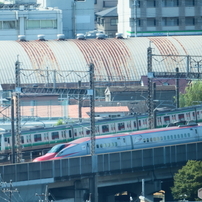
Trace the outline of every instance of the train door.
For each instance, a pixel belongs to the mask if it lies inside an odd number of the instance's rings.
[[[186,112],[185,116],[186,116],[185,120],[187,121],[191,121],[191,117],[190,112]]]
[[[4,135],[2,133],[1,136],[1,151],[5,151],[6,146],[5,141]]]
[[[70,130],[68,130],[68,137],[71,138],[72,138],[72,131]]]
[[[118,137],[117,140],[117,144],[119,147],[123,147],[127,145],[126,140],[126,138],[124,137]]]
[[[86,144],[82,144],[82,150],[86,150],[87,154],[90,154],[91,152],[91,145],[89,140]],[[96,151],[96,146],[95,149]]]
[[[157,117],[156,120],[157,118],[157,127],[162,127],[163,126],[161,117]]]

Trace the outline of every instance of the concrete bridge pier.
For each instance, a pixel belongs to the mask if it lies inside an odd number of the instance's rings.
[[[74,183],[75,200],[75,202],[81,202],[85,201],[89,199],[90,192],[89,190],[89,186],[90,180],[87,178],[80,180],[76,180]]]

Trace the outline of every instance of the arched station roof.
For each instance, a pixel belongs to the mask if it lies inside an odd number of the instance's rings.
[[[140,37],[120,40],[118,39],[111,39],[99,40],[95,39],[79,40],[74,39],[63,41],[29,41],[25,42],[13,41],[0,41],[0,84],[15,83],[15,63],[18,57],[20,64],[20,68],[22,73],[21,78],[21,83],[44,83],[48,76],[49,82],[53,82],[53,78],[55,78],[57,83],[76,82],[79,80],[86,82],[90,79],[87,72],[89,69],[89,64],[93,63],[95,67],[95,75],[97,81],[139,81],[142,75],[147,75],[147,49],[150,45],[152,48],[152,65],[153,71],[174,72],[177,66],[180,72],[186,72],[188,67],[193,68],[192,71],[198,72],[198,69],[191,65],[199,64],[202,57],[201,48],[202,50],[202,36],[170,36],[168,37]],[[189,67],[187,62],[188,58],[187,55],[196,56],[193,62],[189,61]],[[181,55],[181,57],[173,56],[166,57],[161,55]],[[55,70],[55,77],[53,71]]]

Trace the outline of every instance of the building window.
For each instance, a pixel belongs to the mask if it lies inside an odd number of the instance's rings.
[[[16,23],[16,21],[0,21],[0,29],[16,29],[17,28]]]
[[[185,0],[185,6],[195,6],[195,0]]]
[[[27,20],[27,29],[56,29],[57,27],[57,21],[55,20]]]
[[[100,23],[103,27],[105,22],[105,21],[102,17],[100,20]]]
[[[179,0],[162,0],[162,7],[175,7],[179,6]]]
[[[56,20],[41,20],[41,29],[52,28],[56,29],[57,25],[56,27]]]
[[[110,21],[110,25],[113,26],[117,26],[118,20],[119,19],[111,19]]]
[[[35,134],[34,137],[34,142],[37,142],[42,141],[41,134]]]
[[[152,27],[156,26],[156,19],[154,18],[148,18],[147,21],[147,25],[148,27]]]
[[[155,7],[156,7],[156,0],[148,0],[147,3],[147,7],[152,7],[150,8]]]
[[[163,18],[162,21],[162,26],[178,26],[179,24],[179,19],[176,17],[172,17],[174,18]]]
[[[195,18],[193,17],[186,17],[185,20],[185,25],[187,26],[191,26],[195,25]]]

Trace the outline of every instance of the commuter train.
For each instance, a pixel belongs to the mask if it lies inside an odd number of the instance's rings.
[[[95,143],[95,154],[115,152],[138,149],[143,148],[149,148],[158,146],[179,144],[182,143],[191,142],[202,141],[202,125],[194,124],[189,125],[168,127],[167,128],[153,129],[149,130],[137,131],[129,133],[116,134],[112,135],[106,135],[96,136]],[[34,162],[49,160],[54,160],[58,159],[78,156],[82,156],[91,154],[91,137],[83,137],[85,138],[80,138],[76,140],[71,141],[67,146],[56,154],[54,158],[49,158],[45,155],[34,159]]]
[[[21,130],[21,145],[23,151],[39,149],[45,149],[50,148],[55,145],[61,143],[66,143],[75,139],[83,137],[90,137],[90,126],[89,122],[83,122],[81,123],[75,123],[69,124],[50,127],[34,127]],[[116,118],[111,117],[111,118],[96,120],[95,127],[95,135],[103,135],[116,134],[126,132],[132,132],[134,131],[148,129],[149,127],[148,115],[131,115],[131,116]],[[202,122],[202,106],[195,106],[193,107],[188,107],[174,110],[158,111],[156,114],[156,124],[157,128],[165,127],[169,124],[182,121],[191,121]],[[1,142],[1,152],[10,152],[12,146],[11,131],[7,132],[0,132]]]

